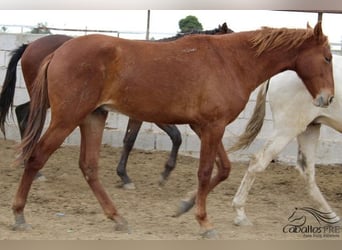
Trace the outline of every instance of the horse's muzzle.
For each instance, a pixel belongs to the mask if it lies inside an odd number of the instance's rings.
[[[316,97],[313,102],[315,106],[319,107],[326,108],[333,102],[334,96],[325,92],[323,92],[316,96]]]

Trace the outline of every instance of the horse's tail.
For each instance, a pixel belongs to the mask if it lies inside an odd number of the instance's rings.
[[[266,96],[270,80],[267,80],[266,82],[262,84],[258,93],[256,104],[254,109],[253,114],[248,123],[243,134],[238,137],[238,141],[227,151],[231,152],[234,152],[244,148],[247,148],[254,140],[260,131],[262,127],[266,111]]]
[[[13,107],[13,103],[15,90],[17,70],[17,65],[19,61],[26,49],[28,45],[29,44],[24,44],[13,51],[11,52],[12,56],[9,62],[5,77],[5,78],[0,96],[0,128],[5,137],[6,137],[5,130],[5,124],[6,118],[10,109],[10,107]]]
[[[27,125],[23,139],[19,146],[19,150],[21,150],[21,154],[18,161],[24,161],[28,160],[34,150],[42,132],[44,126],[47,110],[49,107],[49,102],[47,84],[47,70],[53,55],[51,54],[45,58],[40,67],[37,76],[33,85],[31,96],[30,111]]]

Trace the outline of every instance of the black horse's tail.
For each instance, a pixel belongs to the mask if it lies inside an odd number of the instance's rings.
[[[13,102],[15,90],[16,81],[17,67],[18,62],[22,56],[28,45],[29,44],[23,44],[23,45],[19,47],[12,52],[12,56],[9,62],[5,77],[5,78],[0,96],[0,128],[5,137],[5,124],[6,118],[10,109],[10,107],[13,107]]]

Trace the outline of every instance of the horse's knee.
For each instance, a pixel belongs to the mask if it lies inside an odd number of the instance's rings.
[[[209,183],[210,179],[211,179],[212,171],[213,170],[205,170],[201,171],[198,171],[198,174],[197,175],[199,180],[203,182],[201,183]]]
[[[90,182],[96,179],[97,177],[97,173],[93,165],[83,162],[80,161],[79,164],[79,166],[87,182]]]
[[[261,155],[255,154],[257,155],[253,155],[251,159],[249,164],[248,171],[252,173],[256,173],[264,171],[267,167],[271,160],[267,161],[269,160],[264,159],[263,155]]]

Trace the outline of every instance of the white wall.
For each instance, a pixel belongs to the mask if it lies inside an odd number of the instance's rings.
[[[321,140],[317,156],[317,162],[322,163],[337,163],[342,162],[342,136],[338,133],[327,127],[323,127],[321,131]],[[151,150],[170,150],[171,146],[171,142],[166,134],[153,124],[149,123],[144,123],[136,141],[135,148]],[[12,34],[0,33],[0,85],[2,85],[8,63],[10,59],[10,52],[19,46],[23,43],[27,43],[40,37],[43,35],[23,34]],[[103,139],[103,143],[117,147],[121,147],[123,138],[126,129],[128,117],[113,112],[109,114]],[[226,148],[232,144],[236,136],[241,134],[248,120],[253,112],[257,91],[256,89],[252,94],[249,102],[236,121],[229,125],[226,130],[223,141]],[[235,153],[230,156],[231,160],[248,160],[250,153],[255,152],[261,147],[272,132],[273,123],[269,106],[267,106],[267,112],[262,130],[258,137],[249,149]],[[183,142],[181,148],[181,153],[198,156],[199,150],[199,139],[186,124],[178,126],[182,133]],[[14,103],[16,105],[23,103],[29,100],[21,72],[20,62],[18,68],[18,77]],[[285,161],[295,162],[297,151],[297,144],[293,140],[285,149],[277,159]],[[16,118],[9,117],[7,127],[7,138],[19,141],[19,133],[16,122]],[[76,130],[65,140],[65,144],[74,145],[79,145],[79,131]]]

